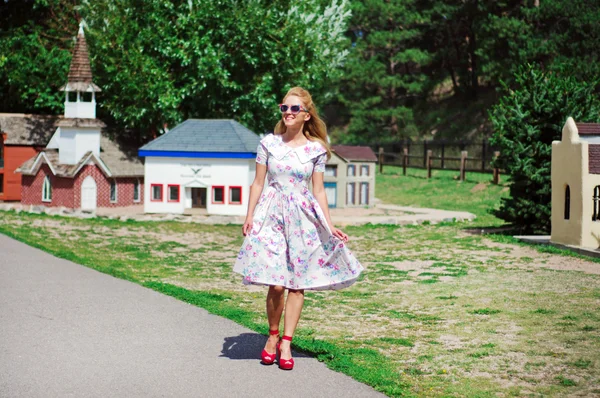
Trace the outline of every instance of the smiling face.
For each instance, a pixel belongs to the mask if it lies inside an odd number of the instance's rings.
[[[285,98],[283,104],[288,106],[288,110],[282,114],[282,118],[283,122],[288,129],[297,129],[301,128],[303,124],[311,118],[310,114],[307,112],[301,111],[297,114],[293,114],[290,109],[292,105],[301,105],[302,109],[306,109],[306,105],[298,96],[290,95]]]

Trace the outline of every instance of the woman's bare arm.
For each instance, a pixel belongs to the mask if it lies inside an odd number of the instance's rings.
[[[252,224],[254,211],[264,187],[265,180],[267,171],[267,166],[259,163],[256,163],[256,172],[254,180],[250,187],[250,192],[247,212],[245,221],[242,230],[243,235],[246,236],[251,228],[252,228]]]

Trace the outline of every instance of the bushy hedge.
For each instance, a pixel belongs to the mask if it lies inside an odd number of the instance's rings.
[[[553,140],[560,140],[563,125],[570,115],[577,122],[592,122],[600,120],[600,102],[597,91],[598,79],[587,81],[579,81],[565,71],[559,72],[544,72],[533,66],[527,65],[520,68],[516,75],[513,87],[503,87],[504,94],[497,105],[489,112],[495,131],[491,143],[500,148],[500,155],[496,164],[508,174],[510,185],[510,197],[502,199],[501,207],[493,212],[496,216],[512,224],[524,233],[549,233],[551,224],[551,144]]]

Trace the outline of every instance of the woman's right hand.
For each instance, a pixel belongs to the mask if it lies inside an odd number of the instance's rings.
[[[252,220],[246,219],[242,227],[242,232],[243,236],[247,236],[248,235],[252,228]]]

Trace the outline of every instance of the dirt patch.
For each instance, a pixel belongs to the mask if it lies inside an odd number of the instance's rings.
[[[471,193],[475,193],[483,191],[487,189],[487,184],[483,183],[479,183],[473,187],[470,191]]]

